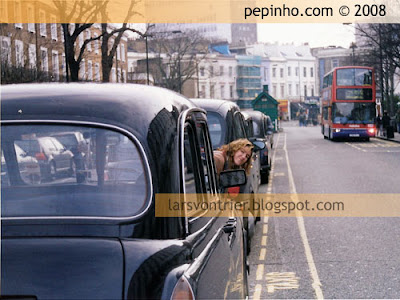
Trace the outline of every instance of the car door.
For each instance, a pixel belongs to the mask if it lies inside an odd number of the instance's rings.
[[[193,282],[196,282],[196,298],[210,298],[214,299],[235,298],[245,298],[245,270],[243,244],[242,220],[234,215],[230,216],[217,216],[219,212],[215,211],[213,217],[200,216],[208,210],[196,211],[187,211],[187,231],[189,240],[196,239],[193,255],[195,263],[190,266],[187,272]],[[182,142],[183,152],[183,173],[185,197],[192,193],[196,193],[196,201],[210,203],[211,197],[217,195],[217,185],[211,144],[205,120],[198,121],[194,114],[188,117],[184,125]],[[226,226],[234,226],[233,230],[226,232]]]

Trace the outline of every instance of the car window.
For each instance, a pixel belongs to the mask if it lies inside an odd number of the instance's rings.
[[[253,122],[253,126],[254,136],[259,136],[260,134],[260,128],[257,122]]]
[[[207,122],[209,130],[211,141],[212,144],[214,148],[216,148],[220,147],[223,143],[225,139],[226,133],[227,135],[226,131],[222,117],[218,114],[213,112],[208,112],[207,115]]]
[[[4,217],[51,216],[80,216],[123,217],[134,216],[143,210],[147,202],[148,189],[147,180],[148,176],[143,158],[134,142],[128,137],[119,132],[102,128],[83,126],[68,126],[56,124],[48,125],[5,125],[1,127],[1,147],[4,158],[2,162],[2,180],[9,183],[1,187],[1,208]],[[81,153],[73,154],[69,151],[50,154],[44,153],[37,147],[29,147],[30,144],[37,144],[37,139],[46,144],[54,142],[61,147],[61,143],[54,138],[50,138],[54,133],[77,131],[88,136],[87,143],[80,149]],[[17,159],[14,148],[14,142],[28,155]],[[35,179],[29,180],[29,175],[34,175]],[[30,149],[29,153],[24,149]]]
[[[234,140],[241,138],[246,138],[246,135],[244,127],[244,120],[242,114],[239,112],[235,112],[234,117]]]

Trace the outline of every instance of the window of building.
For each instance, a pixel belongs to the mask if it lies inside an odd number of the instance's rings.
[[[307,97],[307,87],[308,86],[304,85],[304,97]]]
[[[282,83],[280,87],[281,91],[281,98],[284,98],[285,96],[284,90],[284,86]]]
[[[214,85],[211,85],[210,88],[210,97],[213,98],[214,98]]]
[[[41,23],[40,23],[39,27],[40,35],[46,37],[47,35],[47,27],[46,29],[47,24],[45,23],[46,21],[45,11],[41,10],[39,12],[39,19]]]
[[[291,96],[292,96],[292,84],[288,84],[288,95]]]
[[[275,78],[276,76],[276,68],[272,68],[272,77]]]
[[[273,96],[276,97],[277,97],[277,86],[275,85],[273,85]]]
[[[314,77],[314,71],[312,66],[310,69],[310,77]]]
[[[291,67],[289,65],[288,70],[288,76],[291,76]]]
[[[85,65],[85,61],[86,60],[82,59],[79,67],[79,76],[82,81],[86,80],[86,74]]]
[[[230,85],[230,97],[231,99],[234,98],[233,91],[233,85]]]
[[[224,73],[224,67],[222,66],[220,66],[220,75],[221,77]]]
[[[200,76],[204,76],[204,67],[201,67],[200,70]]]
[[[51,37],[53,40],[57,40],[58,39],[57,36],[57,29],[56,18],[54,17],[52,17],[52,23],[50,24],[51,32]]]
[[[46,72],[48,72],[48,53],[47,48],[41,47],[40,49],[41,67],[41,71]]]
[[[307,74],[306,69],[307,71],[306,67],[303,67],[303,76],[306,77],[307,77]]]
[[[231,66],[229,66],[229,77],[232,77],[233,75],[233,67]]]
[[[55,80],[58,81],[59,81],[59,55],[57,51],[53,50],[52,53],[52,59],[53,75]]]
[[[298,77],[299,75],[299,67],[296,67],[295,70],[295,76]]]
[[[19,67],[23,67],[24,65],[24,59],[23,46],[23,42],[20,40],[15,40],[15,51],[16,59],[15,57],[16,66]]]
[[[210,72],[210,77],[213,77],[214,73],[214,69],[212,65],[211,65],[209,70]]]
[[[284,68],[280,68],[280,77],[283,78],[284,76]]]
[[[207,86],[203,85],[201,87],[201,97],[204,98],[206,97],[206,87]]]
[[[86,40],[89,40],[91,37],[91,33],[89,29],[88,29],[85,31],[86,35]],[[92,51],[91,44],[92,43],[88,42],[86,47],[88,51]]]
[[[116,82],[116,69],[114,68],[112,68],[111,73],[111,80],[112,82]]]
[[[296,84],[296,96],[299,96],[300,94],[299,95],[300,91],[299,84]]]
[[[334,68],[339,67],[339,60],[337,59],[332,59],[331,64],[332,62],[332,68],[331,66],[332,70]]]
[[[311,89],[311,96],[315,97],[314,96],[314,87],[309,88]]]
[[[36,69],[36,45],[34,44],[29,44],[28,49],[28,54],[29,68],[34,69]]]
[[[95,54],[98,54],[99,52],[99,40],[95,40],[94,43],[94,48]],[[98,34],[96,33],[94,33],[94,38],[98,37]]]
[[[120,45],[118,45],[116,51],[116,56],[117,60],[121,60],[121,56]]]
[[[96,63],[95,66],[95,79],[98,83],[100,80],[100,67],[99,63]]]
[[[121,46],[121,61],[125,62],[125,45],[123,44],[119,45]]]
[[[89,81],[92,81],[93,79],[93,74],[92,61],[90,60],[88,60],[88,76],[87,76]]]
[[[63,76],[66,77],[66,70],[65,57],[65,53],[62,53],[62,57],[61,68]]]
[[[221,92],[220,90],[221,94],[221,99],[225,99],[225,94],[224,89],[225,91],[225,86],[223,85],[220,86]]]

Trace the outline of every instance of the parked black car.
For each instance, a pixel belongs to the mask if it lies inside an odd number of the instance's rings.
[[[207,120],[210,132],[213,148],[216,149],[225,144],[227,144],[239,138],[247,138],[244,118],[240,110],[239,106],[232,102],[218,99],[191,99],[196,104],[207,111]],[[261,148],[255,145],[255,150],[252,157],[253,163],[250,174],[248,176],[248,182],[246,186],[241,188],[241,193],[252,195],[259,193],[260,180],[259,161],[258,154]],[[254,214],[245,219],[245,225],[247,233],[247,253],[250,253],[251,243],[251,239],[254,233],[255,216]],[[254,200],[254,196],[253,199],[249,199],[251,203]]]
[[[268,183],[270,170],[271,166],[272,153],[273,141],[273,126],[270,117],[266,115],[259,111],[244,111],[243,114],[248,120],[248,122],[251,128],[248,129],[251,139],[262,141],[265,143],[265,148],[260,151],[260,167],[261,183]]]
[[[201,203],[209,201],[209,196],[219,196],[211,145],[204,111],[182,96],[164,89],[140,85],[86,84],[39,84],[2,87],[1,116],[1,146],[11,185],[1,187],[1,298],[48,299],[183,299],[206,298],[211,299],[232,298],[247,298],[247,278],[242,217],[199,217],[184,211],[180,217],[155,217],[155,197],[160,194],[176,194],[185,198],[191,193],[195,193]],[[25,185],[21,180],[14,151],[14,140],[37,136],[53,136],[63,132],[79,132],[84,136],[92,152],[85,182],[72,177],[34,185]],[[244,170],[236,170],[234,176],[220,177],[232,180],[223,186],[245,184]]]

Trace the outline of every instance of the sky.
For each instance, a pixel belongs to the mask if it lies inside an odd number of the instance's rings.
[[[266,24],[258,24],[258,38],[259,42],[267,42],[272,43],[277,42],[281,44],[286,43],[294,43],[296,46],[308,42],[311,47],[341,46],[345,48],[349,48],[351,42],[355,41],[354,32],[354,25],[332,24],[323,24],[319,23],[311,24],[273,24],[270,23]]]

